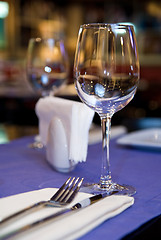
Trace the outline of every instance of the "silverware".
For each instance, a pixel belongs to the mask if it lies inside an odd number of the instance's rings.
[[[13,220],[17,220],[16,219],[28,214],[43,207],[47,207],[45,206],[52,207],[61,207],[66,205],[72,202],[72,201],[78,192],[83,181],[83,179],[82,177],[79,181],[79,176],[78,178],[72,177],[74,178],[69,177],[67,180],[60,188],[51,198],[50,200],[46,201],[42,201],[32,205],[9,216],[1,220],[0,221],[0,228],[7,224]]]
[[[81,208],[84,208],[98,201],[103,198],[115,194],[113,193],[117,193],[117,191],[114,191],[110,193],[104,192],[106,193],[96,195],[89,198],[87,198],[77,203],[70,208],[67,208],[60,211],[49,216],[43,218],[30,224],[28,224],[22,227],[16,229],[6,234],[1,237],[0,238],[2,240],[8,239],[8,238],[16,236],[18,234],[25,232],[27,230],[31,230],[31,229],[44,223],[46,223],[51,220],[54,220],[61,215],[65,214],[74,210],[77,210]]]

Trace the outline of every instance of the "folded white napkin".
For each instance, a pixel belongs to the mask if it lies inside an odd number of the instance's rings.
[[[131,206],[134,202],[134,198],[126,196],[112,195],[101,200],[96,203],[85,208],[77,211],[72,211],[70,214],[64,215],[56,220],[40,226],[25,234],[15,237],[15,239],[28,240],[32,239],[49,240],[67,239],[66,240],[76,239],[82,236],[106,220],[115,216],[119,214],[126,209]],[[47,200],[55,193],[57,189],[48,188],[45,189],[29,192],[8,197],[0,199],[0,218],[3,218],[29,205],[42,200]],[[26,223],[30,223],[43,217],[51,214],[61,210],[58,208],[49,207],[23,218],[16,223],[10,224],[4,229],[1,229],[0,233],[0,237],[7,232],[21,225],[22,226],[26,224]],[[73,202],[68,207],[83,199],[87,198],[92,195],[84,193],[79,193]]]
[[[53,147],[54,151],[60,149],[60,154],[58,151],[58,155],[62,154],[62,159],[65,159],[64,155],[68,153],[68,160],[72,160],[76,163],[87,160],[86,159],[88,143],[88,139],[89,129],[93,119],[94,111],[92,110],[83,103],[64,99],[56,97],[49,96],[49,97],[42,98],[37,102],[35,110],[37,115],[39,119],[39,132],[41,139],[42,143],[47,146],[48,152],[47,156],[50,160],[52,157],[52,148],[51,143],[56,145]],[[63,150],[63,146],[67,147],[67,149]],[[49,160],[51,164],[53,162]],[[55,152],[54,155],[55,158]]]

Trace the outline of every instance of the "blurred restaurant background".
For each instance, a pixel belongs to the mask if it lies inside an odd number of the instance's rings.
[[[150,127],[161,127],[161,0],[116,0],[35,0],[7,0],[5,1],[0,1],[0,142],[2,143],[21,136],[35,134],[38,132],[38,120],[35,113],[35,104],[40,97],[32,90],[27,80],[25,69],[27,49],[29,39],[33,37],[49,37],[58,36],[64,39],[65,45],[69,56],[70,66],[70,75],[68,81],[69,85],[73,83],[73,66],[74,56],[79,26],[84,23],[97,22],[105,22],[109,23],[122,22],[134,24],[140,57],[141,75],[140,84],[137,92],[133,100],[122,110],[114,115],[112,121],[112,125],[124,125],[131,131],[141,128]],[[78,100],[76,95],[68,93],[64,97]],[[97,117],[95,117],[95,120],[99,125]]]

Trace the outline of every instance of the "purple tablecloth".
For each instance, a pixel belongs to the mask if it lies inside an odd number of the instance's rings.
[[[81,238],[83,240],[107,238],[111,240],[115,239],[120,239],[127,234],[136,229],[142,224],[161,213],[161,152],[152,151],[143,149],[133,149],[122,147],[117,145],[115,140],[112,140],[110,146],[110,156],[112,176],[113,180],[121,184],[123,183],[131,185],[135,187],[137,191],[135,195],[135,204],[130,208],[119,215],[105,222],[101,225]],[[88,151],[88,155],[86,163],[78,164],[74,171],[68,174],[65,174],[54,171],[49,165],[45,159],[45,150],[36,150],[28,148],[27,145],[33,141],[33,137],[27,137],[12,141],[8,144],[0,145],[0,197],[3,197],[47,187],[58,187],[66,180],[68,176],[76,176],[85,177],[85,181],[99,181],[101,162],[101,144],[90,145]]]

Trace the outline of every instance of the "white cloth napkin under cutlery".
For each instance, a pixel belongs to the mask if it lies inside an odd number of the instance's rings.
[[[117,195],[113,195],[105,198],[85,208],[71,212],[50,222],[47,224],[37,227],[31,231],[26,231],[23,235],[15,236],[13,239],[29,240],[34,239],[45,240],[72,239],[76,239],[82,236],[88,232],[108,219],[113,217],[119,214],[123,211],[134,204],[134,198],[132,197]],[[47,200],[55,193],[57,189],[48,188],[45,189],[29,192],[8,197],[0,199],[0,218],[4,219],[3,218],[15,212],[36,202],[43,200]],[[0,237],[5,233],[15,228],[37,220],[43,217],[51,214],[55,212],[60,211],[60,208],[53,208],[49,207],[25,217],[18,221],[12,224],[10,224],[4,229],[0,229]],[[79,192],[72,204],[69,205],[69,207],[78,202],[82,200],[91,196],[90,194],[83,193]]]

